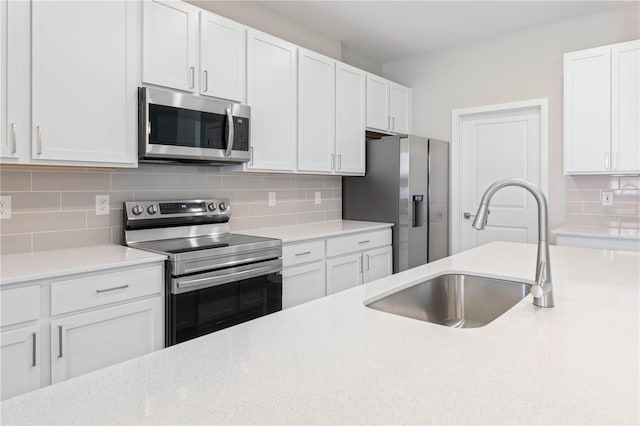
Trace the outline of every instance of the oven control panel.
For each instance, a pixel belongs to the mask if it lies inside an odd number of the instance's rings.
[[[197,217],[226,218],[228,219],[231,213],[231,207],[228,199],[202,199],[200,200],[166,201],[133,201],[124,203],[124,212],[127,221],[135,221],[148,219],[193,218]]]

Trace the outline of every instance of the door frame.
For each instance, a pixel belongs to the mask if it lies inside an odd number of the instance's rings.
[[[451,255],[460,252],[462,245],[462,227],[463,223],[462,216],[462,151],[461,147],[462,125],[463,120],[468,116],[486,113],[536,109],[540,110],[540,173],[541,179],[540,186],[547,199],[549,198],[549,104],[548,97],[528,100],[466,108],[452,110],[452,132],[451,155],[451,197],[450,221],[451,236]]]

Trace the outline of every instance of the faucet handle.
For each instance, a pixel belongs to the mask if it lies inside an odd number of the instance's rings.
[[[546,278],[545,267],[547,262],[542,261],[538,264],[538,268],[536,272],[536,283],[531,287],[530,292],[535,298],[539,298],[545,295],[547,293],[543,287]]]

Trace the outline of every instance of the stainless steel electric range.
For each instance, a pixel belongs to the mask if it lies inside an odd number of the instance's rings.
[[[229,221],[232,209],[227,199],[208,199],[204,200],[124,202],[124,241],[127,246],[164,254],[169,257],[166,263],[166,303],[165,307],[166,327],[166,347],[175,344],[281,310],[282,306],[282,282],[280,273],[282,269],[281,250],[281,240],[229,233]]]

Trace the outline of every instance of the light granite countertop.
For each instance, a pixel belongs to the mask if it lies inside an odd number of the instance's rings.
[[[258,319],[2,402],[2,424],[479,424],[639,424],[640,254],[570,247],[550,247],[556,306],[550,309],[533,307],[530,295],[487,326],[473,329],[455,329],[368,309],[363,303],[396,288],[406,287],[447,270],[531,281],[535,273],[536,245],[496,242]]]
[[[334,220],[336,221],[321,222],[299,225],[295,225],[282,227],[266,228],[242,231],[238,233],[269,238],[274,238],[281,239],[285,244],[314,239],[325,238],[353,233],[372,231],[392,227],[394,223],[346,220]]]
[[[119,267],[164,261],[166,256],[150,252],[117,245],[101,245],[86,247],[4,255],[0,256],[0,285],[6,285],[73,274],[91,272]]]

